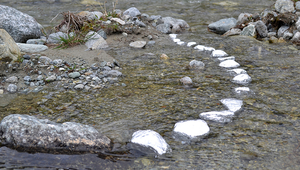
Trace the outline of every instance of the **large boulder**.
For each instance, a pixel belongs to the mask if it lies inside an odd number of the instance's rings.
[[[38,150],[50,150],[62,151],[66,150],[71,151],[90,151],[95,152],[100,151],[106,149],[110,149],[111,145],[111,140],[97,131],[96,129],[90,126],[77,123],[73,122],[67,122],[60,124],[50,121],[46,119],[38,119],[32,116],[24,115],[14,114],[6,117],[1,121],[0,126],[0,138],[2,143],[16,147],[34,148]]]
[[[7,60],[17,60],[18,58],[21,54],[19,48],[13,39],[4,29],[0,29],[0,60],[4,59]]]
[[[224,34],[226,32],[230,29],[234,27],[235,27],[235,26],[237,22],[238,21],[234,18],[225,18],[227,19],[222,19],[216,22],[212,23],[208,25],[208,29],[213,32],[220,34]]]
[[[5,29],[17,43],[18,42],[24,43],[29,39],[39,38],[43,35],[41,31],[42,27],[34,18],[15,9],[7,6],[1,5],[0,6],[0,28]]]

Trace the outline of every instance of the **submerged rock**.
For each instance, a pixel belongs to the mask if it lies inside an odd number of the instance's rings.
[[[161,155],[165,153],[170,152],[172,151],[170,147],[162,137],[160,134],[152,130],[140,130],[135,132],[134,132],[132,136],[131,142],[134,143],[147,147],[149,147],[153,149],[159,154]]]
[[[73,122],[67,122],[60,124],[50,121],[46,119],[38,119],[32,116],[24,115],[14,114],[6,117],[1,121],[0,128],[0,137],[3,143],[17,147],[27,147],[39,149],[78,151],[100,151],[104,149],[108,149],[111,147],[111,143],[110,139],[100,133],[94,128],[90,126],[77,123]]]
[[[228,111],[210,111],[212,112],[207,112],[201,113],[200,112],[199,117],[205,120],[209,120],[222,123],[231,122],[232,119],[234,115],[234,112]]]
[[[173,137],[176,139],[184,141],[187,140],[191,140],[191,139],[207,135],[209,133],[210,129],[206,122],[203,120],[197,119],[199,120],[188,120],[177,122],[174,127],[174,133]]]

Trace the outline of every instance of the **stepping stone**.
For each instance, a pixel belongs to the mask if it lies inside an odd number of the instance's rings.
[[[247,74],[240,74],[236,76],[235,76],[232,81],[235,83],[244,85],[250,83],[251,81],[251,77]]]
[[[222,62],[228,60],[235,60],[235,57],[233,56],[229,56],[231,57],[218,58],[219,61]]]
[[[241,74],[247,74],[247,73],[244,69],[236,68],[237,69],[232,69],[227,71],[231,74],[229,75],[235,76]]]
[[[229,55],[227,53],[221,50],[214,50],[211,55],[213,57],[226,57]]]
[[[197,44],[196,42],[189,42],[188,41],[187,46],[190,47]]]
[[[162,137],[160,134],[152,130],[140,130],[135,132],[134,132],[132,136],[131,142],[134,143],[147,147],[151,147],[153,149],[159,154],[161,155],[165,153],[170,152],[172,151],[170,147]]]
[[[240,94],[247,94],[251,92],[249,87],[238,87],[234,89],[235,93]]]
[[[221,67],[228,68],[235,68],[240,66],[240,64],[233,60],[227,60],[222,62],[218,65]]]
[[[204,51],[205,50],[205,46],[201,45],[198,45],[193,48],[200,51]]]
[[[176,43],[182,41],[179,39],[173,39],[174,43],[175,41]]]
[[[186,42],[180,41],[176,43],[179,45],[184,45],[185,43]]]
[[[212,52],[210,51],[214,51],[216,50],[212,47],[205,47],[204,50],[207,51]]]
[[[237,112],[238,111],[242,108],[243,102],[244,101],[232,98],[226,98],[228,99],[224,99],[220,100],[222,104],[223,104],[227,107],[229,111],[233,112]]]
[[[175,136],[181,139],[185,138],[190,139],[191,139],[209,134],[210,129],[206,122],[203,120],[200,119],[196,120],[186,120],[178,122],[175,124],[174,129]],[[181,138],[182,137],[184,138]]]
[[[178,34],[170,34],[168,35],[172,38],[170,39],[176,39],[177,35]]]
[[[210,111],[212,112],[207,112],[201,113],[200,112],[199,117],[205,120],[209,120],[222,123],[231,122],[232,119],[234,115],[234,112],[228,111]]]

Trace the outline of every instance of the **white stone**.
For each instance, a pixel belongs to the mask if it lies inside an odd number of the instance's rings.
[[[146,45],[146,41],[134,41],[136,42],[132,42],[128,45],[131,47],[136,48],[142,48]]]
[[[214,50],[211,55],[213,57],[225,57],[229,55],[225,52],[221,50]]]
[[[162,137],[161,135],[156,132],[152,130],[140,130],[133,133],[131,141],[133,143],[139,144],[144,146],[153,148],[157,153],[161,155],[168,152],[171,152],[171,148],[170,147]]]
[[[17,83],[18,82],[18,78],[16,76],[12,76],[6,79],[7,84],[8,83]]]
[[[187,85],[191,85],[192,83],[192,79],[190,77],[186,76],[182,78],[181,77],[180,81],[182,84]]]
[[[220,100],[222,104],[223,104],[230,110],[228,111],[235,112],[241,109],[243,104],[243,101],[238,99],[230,98],[226,98],[228,99],[224,99]]]
[[[210,129],[206,122],[203,120],[197,119],[199,120],[188,120],[177,122],[174,127],[174,132],[176,133],[183,134],[189,137],[189,138],[193,138],[206,135],[209,133]]]
[[[176,39],[177,35],[178,34],[170,34],[168,35],[172,38],[170,39]]]
[[[88,48],[89,49],[95,50],[96,49],[100,49],[107,48],[109,47],[107,43],[102,36],[101,36],[97,33],[93,31],[90,31],[86,36],[85,38],[88,40],[85,44]]]
[[[240,94],[245,93],[249,93],[250,92],[250,88],[248,87],[238,87],[234,89],[235,93]]]
[[[193,48],[200,51],[204,51],[205,50],[205,46],[201,45],[198,45]]]
[[[48,49],[48,47],[44,45],[32,44],[20,43],[16,43],[18,46],[21,52],[30,53],[36,53],[44,51]]]
[[[218,59],[220,62],[228,60],[235,60],[235,57],[233,56],[229,56],[231,57],[218,58]]]
[[[174,43],[175,41],[176,43],[182,41],[179,39],[173,39]]]
[[[251,77],[247,74],[240,74],[238,75],[233,78],[233,82],[239,84],[243,84],[241,85],[247,84],[251,82]]]
[[[222,62],[218,65],[221,67],[228,68],[235,68],[240,66],[240,64],[233,60],[227,60]]]
[[[211,51],[209,52],[214,51],[216,50],[212,47],[205,47],[204,50],[207,51]]]
[[[206,120],[209,120],[222,123],[230,122],[231,121],[233,116],[234,116],[234,112],[228,111],[210,111],[212,112],[207,112],[201,113],[200,112],[199,117]]]
[[[188,41],[187,46],[190,47],[197,44],[196,42],[189,42]]]
[[[231,74],[229,75],[235,76],[241,74],[247,74],[246,70],[238,68],[235,69],[232,69],[227,71]]]
[[[190,68],[195,69],[203,69],[205,66],[206,65],[202,62],[197,60],[192,60],[189,64]]]
[[[109,20],[114,21],[120,24],[121,25],[125,25],[125,21],[122,20],[118,18],[112,18]]]
[[[9,84],[7,88],[7,91],[11,93],[13,93],[17,92],[18,88],[15,84]]]
[[[0,94],[3,94],[4,92],[4,90],[2,89],[0,89]]]
[[[184,45],[185,43],[186,42],[180,41],[176,43],[179,45]]]

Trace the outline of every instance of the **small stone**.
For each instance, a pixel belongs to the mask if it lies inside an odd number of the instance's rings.
[[[275,10],[280,13],[284,13],[293,12],[295,10],[294,6],[294,2],[290,0],[277,0],[275,4]]]
[[[187,76],[186,76],[182,78],[181,77],[180,82],[184,85],[191,85],[193,83],[191,78]]]
[[[84,86],[83,84],[77,84],[74,88],[74,89],[81,90],[85,87]]]
[[[249,36],[254,37],[256,34],[256,30],[254,25],[251,24],[249,25],[243,29],[240,35],[245,36]]]
[[[211,55],[213,57],[225,57],[229,55],[225,52],[221,50],[214,50]]]
[[[189,64],[190,69],[202,69],[206,66],[205,65],[203,62],[196,60],[192,60]]]
[[[270,36],[269,43],[278,43],[278,39],[274,36],[272,36],[271,38]]]
[[[247,84],[251,82],[251,77],[247,74],[240,74],[238,75],[233,78],[233,82],[239,84],[243,84],[241,85]]]
[[[131,47],[136,48],[141,48],[145,47],[146,43],[146,41],[134,41],[136,42],[132,42],[128,45]]]
[[[24,79],[24,81],[28,81],[26,82],[32,81],[31,77],[29,76],[25,76]]]
[[[121,25],[125,25],[125,21],[122,20],[118,18],[112,18],[109,20],[114,21],[120,24]],[[104,37],[103,36],[103,38],[104,38]]]
[[[0,94],[3,94],[4,92],[4,90],[2,89],[0,89]]]
[[[22,56],[24,57],[23,58],[27,60],[30,60],[31,56],[26,54]]]
[[[188,42],[187,45],[189,47],[193,46],[197,44],[196,42]]]
[[[235,68],[240,66],[240,64],[233,60],[227,60],[222,62],[218,65],[221,67],[228,68]]]
[[[7,77],[6,82],[11,83],[17,83],[18,82],[18,78],[16,76],[12,76],[8,78]]]
[[[68,77],[69,75],[69,77],[74,79],[80,77],[81,74],[78,72],[71,72],[73,73],[69,73]]]
[[[200,112],[199,117],[205,120],[209,120],[222,123],[231,122],[232,119],[234,115],[234,113],[230,111],[210,111],[212,112],[207,112],[201,113]]]
[[[183,138],[186,137],[188,140],[191,139],[198,137],[207,135],[209,133],[210,129],[206,122],[203,120],[197,119],[199,120],[188,120],[177,122],[174,127],[174,133],[176,133],[175,138],[179,138],[179,140],[185,139]],[[181,136],[182,135],[183,135],[185,136]]]
[[[176,39],[177,35],[178,34],[170,34],[168,35],[172,38],[170,39]]]
[[[160,57],[161,60],[168,60],[169,58],[166,54],[162,54]]]
[[[278,43],[286,43],[286,42],[283,37],[281,37],[278,39]]]
[[[246,70],[238,68],[235,69],[232,69],[227,71],[231,74],[229,75],[235,76],[241,74],[247,74]]]
[[[181,45],[185,45],[185,42],[181,41],[177,42],[177,44],[183,46]]]
[[[146,37],[150,40],[152,40],[153,39],[152,35],[149,35]]]
[[[17,92],[18,87],[16,86],[18,85],[13,84],[9,84],[7,88],[7,90],[9,93],[13,93]]]
[[[233,56],[229,56],[231,57],[218,58],[219,61],[222,62],[228,60],[235,60],[235,57]]]
[[[205,50],[205,46],[201,45],[198,45],[193,48],[200,51],[204,51]]]
[[[250,88],[248,87],[238,87],[234,89],[235,93],[239,94],[248,93],[250,92]]]
[[[255,26],[257,33],[259,34],[261,38],[264,38],[268,36],[268,32],[267,27],[262,21],[258,21]]]
[[[278,30],[277,35],[278,33],[278,37],[283,37],[284,34],[287,30],[288,32],[289,27],[287,26],[281,26]]]
[[[56,76],[55,75],[51,75],[51,76],[46,78],[45,81],[50,82],[51,82],[56,80]]]
[[[154,41],[150,41],[146,44],[150,46],[156,45],[154,44],[157,42]]]
[[[228,109],[230,110],[228,111],[234,112],[234,113],[238,111],[242,108],[243,102],[244,101],[232,98],[226,98],[228,99],[224,99],[220,100],[222,104],[224,104],[227,108]]]
[[[173,39],[174,43],[175,41],[176,43],[181,41],[182,40],[175,38],[177,39]]]
[[[237,21],[235,18],[225,18],[227,19],[222,19],[216,22],[212,23],[208,25],[209,30],[216,33],[223,34],[236,25]]]

